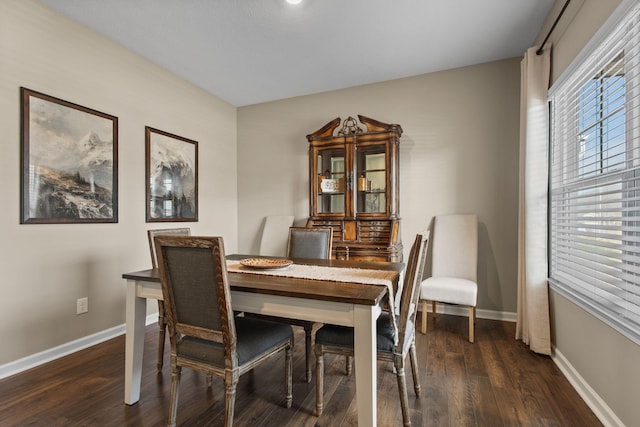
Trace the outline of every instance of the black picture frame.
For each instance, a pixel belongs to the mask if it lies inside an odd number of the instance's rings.
[[[193,140],[146,126],[145,131],[145,177],[146,199],[146,222],[198,222],[198,142]]]
[[[118,223],[118,117],[35,91],[21,87],[21,201],[20,224],[94,223]]]

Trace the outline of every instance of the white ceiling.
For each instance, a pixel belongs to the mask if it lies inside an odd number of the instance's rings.
[[[235,106],[241,106],[399,78],[519,56],[532,44],[555,0],[305,0],[295,7],[282,0],[40,0],[40,1],[156,63]]]

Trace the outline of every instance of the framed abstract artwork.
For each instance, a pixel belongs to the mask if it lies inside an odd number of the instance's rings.
[[[21,88],[21,224],[73,223],[118,223],[118,118],[110,115],[25,88]]]
[[[198,142],[149,127],[145,127],[146,155],[145,175],[146,181],[146,222],[193,222],[198,220]]]

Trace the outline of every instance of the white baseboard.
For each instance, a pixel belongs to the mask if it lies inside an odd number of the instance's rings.
[[[476,309],[476,318],[504,321],[509,322],[516,322],[517,318],[517,314],[512,312],[503,312],[481,309]],[[459,305],[437,304],[436,309],[437,313],[441,313],[461,316],[468,317],[469,312],[468,307],[458,306]],[[431,302],[427,303],[428,312],[431,312]],[[421,303],[420,303],[420,310],[422,305]]]
[[[125,334],[125,323],[111,328],[46,350],[5,364],[0,366],[0,380],[8,377],[49,362],[116,337]],[[146,317],[146,326],[157,321],[157,314],[152,314]]]
[[[621,421],[606,403],[591,387],[564,356],[559,350],[553,347],[551,358],[581,397],[605,427],[625,427],[624,423]]]

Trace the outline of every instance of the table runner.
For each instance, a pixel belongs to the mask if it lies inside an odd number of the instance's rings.
[[[252,274],[258,274],[315,280],[326,280],[340,282],[349,282],[366,284],[392,286],[391,278],[396,274],[392,271],[368,269],[333,267],[299,264],[293,264],[285,268],[275,269],[255,269],[242,266],[239,261],[227,260],[227,268],[229,272],[234,272]]]
[[[397,344],[398,332],[394,311],[391,307],[395,307],[393,283],[391,279],[395,274],[393,271],[355,268],[322,266],[299,264],[293,264],[285,268],[277,269],[254,269],[242,266],[239,261],[231,260],[227,260],[227,268],[228,272],[296,278],[315,280],[325,280],[337,282],[347,282],[371,285],[382,285],[387,287],[388,303],[391,323],[394,331],[394,336],[395,344]]]

